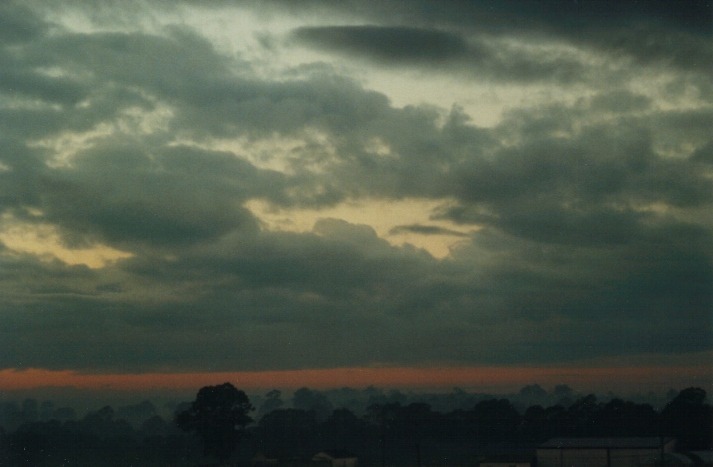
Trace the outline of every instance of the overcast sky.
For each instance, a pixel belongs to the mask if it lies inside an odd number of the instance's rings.
[[[713,340],[713,49],[710,1],[291,1],[37,1],[1,2],[0,19],[0,369],[72,370],[92,373],[209,372],[381,367],[593,366],[602,365],[701,366],[701,377],[710,377]]]

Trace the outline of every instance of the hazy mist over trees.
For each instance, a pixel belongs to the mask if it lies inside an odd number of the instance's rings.
[[[681,450],[711,449],[713,436],[713,411],[704,388],[691,387],[680,391],[671,390],[665,397],[624,397],[580,393],[563,384],[548,391],[536,384],[523,387],[518,393],[498,395],[467,392],[457,388],[447,393],[415,393],[369,387],[362,389],[343,388],[322,391],[303,387],[288,395],[276,389],[251,397],[228,383],[201,388],[194,402],[175,402],[159,405],[147,400],[114,408],[108,405],[82,413],[71,407],[54,405],[53,401],[4,401],[0,406],[0,465],[25,466],[96,465],[200,465],[220,459],[240,463],[261,452],[280,459],[295,458],[307,459],[323,449],[344,449],[357,454],[362,465],[410,465],[434,463],[441,465],[474,465],[481,456],[509,452],[530,453],[539,444],[553,437],[675,436]]]

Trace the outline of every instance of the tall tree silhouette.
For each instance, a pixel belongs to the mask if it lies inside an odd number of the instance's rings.
[[[713,407],[706,402],[706,391],[698,387],[690,387],[683,390],[665,406],[661,413],[661,418],[663,433],[677,438],[680,447],[693,450],[698,449],[710,449],[713,444]]]
[[[200,389],[195,400],[188,409],[178,413],[175,420],[176,424],[184,431],[195,431],[203,441],[205,454],[217,457],[221,462],[226,460],[230,457],[245,434],[245,428],[253,419],[247,414],[254,409],[245,393],[229,383],[215,386],[207,386]]]

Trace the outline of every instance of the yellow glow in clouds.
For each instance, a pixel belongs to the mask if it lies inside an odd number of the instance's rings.
[[[0,241],[9,249],[15,252],[34,255],[48,261],[57,259],[69,265],[85,265],[90,268],[102,268],[115,261],[133,256],[133,254],[114,249],[104,245],[98,244],[82,248],[69,248],[63,244],[57,228],[49,224],[36,224],[19,222],[6,215],[0,219]]]

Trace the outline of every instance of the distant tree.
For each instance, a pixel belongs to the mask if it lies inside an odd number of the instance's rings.
[[[333,408],[331,403],[325,395],[319,392],[304,387],[297,390],[293,395],[292,404],[295,409],[299,409],[314,412],[316,418],[319,422],[326,420],[328,416],[332,413]]]
[[[51,419],[54,411],[54,403],[51,401],[44,401],[40,406],[40,410],[39,414],[42,421],[47,421]]]
[[[281,408],[285,404],[281,398],[281,390],[274,389],[266,393],[264,402],[262,403],[258,412],[258,419],[269,413],[273,411]]]
[[[554,387],[553,392],[554,395],[557,399],[557,403],[564,406],[570,405],[572,400],[574,396],[574,392],[571,387],[566,384],[559,384]]]
[[[521,388],[519,392],[519,396],[527,399],[532,400],[544,399],[548,395],[546,390],[545,390],[538,384],[530,384],[532,385],[527,385]]]
[[[97,411],[88,413],[81,421],[78,426],[82,432],[105,439],[114,438],[120,436],[131,436],[133,432],[131,425],[126,421],[122,419],[116,419],[114,409],[110,406],[105,406]]]
[[[159,415],[154,415],[154,416],[144,421],[141,425],[140,431],[142,436],[146,437],[153,436],[166,436],[170,434],[176,428],[166,421]]]
[[[124,419],[136,427],[140,426],[144,421],[156,415],[157,415],[157,410],[154,404],[147,400],[146,400],[136,404],[119,407],[116,411],[116,417]]]
[[[239,442],[246,434],[245,428],[253,419],[247,414],[254,409],[245,393],[229,383],[215,386],[207,386],[200,389],[195,400],[188,409],[176,414],[175,423],[184,431],[195,431],[202,441],[204,446],[204,453],[209,456],[215,456],[219,461],[224,462],[229,458],[235,450]]]
[[[34,399],[28,398],[23,401],[22,406],[22,414],[24,422],[34,422],[39,420],[38,402]]]
[[[76,412],[73,408],[69,407],[61,407],[54,410],[51,417],[53,419],[60,420],[58,421],[75,420],[76,418]]]

